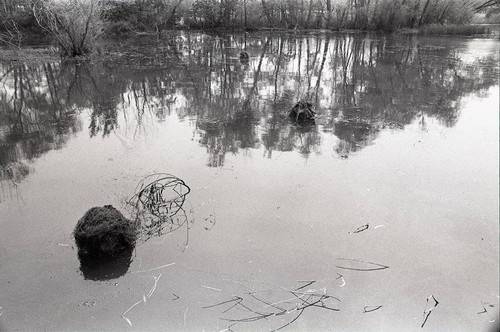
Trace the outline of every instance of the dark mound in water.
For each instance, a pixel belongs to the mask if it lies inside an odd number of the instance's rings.
[[[94,207],[88,210],[82,218],[78,222],[75,228],[74,233],[75,241],[79,250],[79,255],[83,255],[95,257],[111,256],[115,256],[123,252],[134,248],[139,228],[138,222],[132,221],[124,217],[123,214],[111,205],[106,205],[103,207]]]
[[[315,123],[314,118],[316,114],[311,103],[303,101],[299,101],[292,109],[289,113],[289,117],[297,124],[302,125],[311,125]]]
[[[247,65],[249,62],[249,54],[247,52],[243,51],[242,51],[239,56],[240,60],[240,63],[244,65]]]

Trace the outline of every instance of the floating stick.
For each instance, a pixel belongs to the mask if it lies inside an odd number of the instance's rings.
[[[365,306],[363,310],[363,313],[367,313],[375,311],[383,307],[381,306],[383,305],[378,305],[380,306]]]
[[[369,224],[364,224],[366,225],[363,225],[359,227],[354,231],[353,232],[349,232],[349,234],[359,233],[369,228]]]
[[[173,263],[171,263],[164,265],[149,269],[145,270],[135,271],[129,272],[132,273],[139,273],[148,272],[164,268],[165,267],[171,266],[176,264],[175,262]]]
[[[424,312],[424,320],[421,326],[421,328],[423,328],[427,320],[434,308],[436,308],[439,303],[433,295],[432,295],[428,297],[426,301],[428,303],[431,298],[432,300],[433,298],[434,302],[433,306],[429,309],[425,309]]]
[[[357,262],[375,266],[376,267],[370,268],[357,268],[351,267],[339,266],[337,265],[336,267],[341,269],[359,271],[372,271],[381,270],[389,268],[390,267],[384,265],[371,262],[353,259],[342,258],[338,258],[338,260],[343,260]]]
[[[200,285],[200,287],[216,291],[221,292],[222,292],[222,290],[217,288],[212,287],[203,285]]]

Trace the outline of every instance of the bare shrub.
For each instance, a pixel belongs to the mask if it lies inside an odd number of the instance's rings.
[[[51,35],[57,43],[60,48],[62,55],[69,56],[80,56],[92,52],[95,48],[96,44],[96,40],[100,37],[104,30],[103,7],[101,1],[95,0],[51,0],[47,1],[37,0],[33,6],[33,11],[39,25]]]

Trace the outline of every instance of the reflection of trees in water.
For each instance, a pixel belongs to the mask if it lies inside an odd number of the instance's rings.
[[[416,36],[410,36],[395,40],[382,36],[377,39],[345,34],[331,38],[319,35],[302,37],[283,35],[266,39],[265,48],[261,39],[247,40],[246,49],[250,51],[249,68],[242,72],[235,66],[227,66],[228,54],[242,47],[236,41],[216,47],[218,53],[208,50],[206,61],[212,65],[197,71],[204,77],[191,109],[201,110],[197,115],[198,123],[211,122],[220,124],[251,95],[253,102],[254,117],[261,117],[259,124],[262,133],[260,141],[270,157],[273,150],[284,151],[296,150],[307,155],[310,148],[321,144],[321,134],[311,135],[318,130],[312,127],[307,134],[302,128],[294,127],[284,116],[297,100],[304,99],[312,101],[320,111],[318,123],[324,134],[331,132],[340,139],[335,152],[343,156],[373,143],[379,131],[386,128],[399,129],[417,120],[424,126],[426,117],[436,118],[443,126],[453,126],[458,119],[461,99],[464,95],[485,89],[495,84],[495,74],[487,78],[477,73],[478,63],[467,65],[461,62],[458,55],[444,47],[421,46]],[[235,153],[239,147],[236,135],[227,135],[223,126],[219,126],[219,131],[205,130],[205,125],[200,125],[201,138],[200,142],[216,155],[220,165],[226,150]],[[496,67],[491,60],[482,60],[482,66]],[[247,84],[253,78],[257,78],[253,85]],[[230,78],[231,87],[224,84]],[[311,136],[304,141],[305,134]],[[189,94],[190,89],[181,92]]]
[[[430,46],[415,36],[390,37],[382,35],[370,36],[351,34],[329,35],[235,35],[213,36],[201,34],[180,34],[158,41],[148,41],[116,50],[112,58],[100,61],[23,66],[8,64],[1,66],[1,83],[8,88],[0,91],[0,163],[3,180],[8,178],[6,169],[18,161],[32,159],[51,149],[61,148],[72,132],[80,128],[75,116],[78,109],[90,108],[90,135],[108,135],[116,129],[121,120],[136,127],[134,135],[145,132],[145,117],[152,117],[161,122],[174,111],[180,119],[196,120],[197,141],[208,149],[210,166],[223,166],[226,153],[238,153],[243,149],[257,148],[262,145],[268,158],[275,151],[297,151],[307,157],[311,152],[320,153],[321,136],[332,134],[339,138],[335,151],[343,156],[372,144],[380,131],[386,128],[398,129],[418,120],[423,128],[428,118],[435,118],[444,126],[453,126],[458,119],[462,95],[484,91],[498,82],[497,55],[481,58],[472,63],[463,62],[453,48]],[[291,124],[287,113],[300,98],[312,102],[318,112],[317,125],[302,127]],[[249,58],[239,56],[244,50]],[[17,174],[28,174],[20,170]]]
[[[38,66],[30,66],[11,63],[0,67],[1,74],[0,109],[0,180],[3,192],[10,191],[31,172],[30,161],[50,150],[61,148],[72,134],[80,129],[73,106],[69,105],[65,94],[67,86],[61,78],[61,65],[48,63]]]

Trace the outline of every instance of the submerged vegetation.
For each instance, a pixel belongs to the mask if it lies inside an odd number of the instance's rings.
[[[19,47],[25,39],[41,33],[51,38],[58,46],[62,55],[69,56],[79,56],[90,53],[98,49],[97,39],[103,34],[112,35],[123,35],[139,33],[154,33],[160,36],[163,31],[174,29],[287,29],[368,30],[395,31],[399,29],[425,29],[426,33],[436,33],[438,24],[450,27],[466,27],[478,12],[490,21],[498,17],[500,1],[470,0],[290,0],[158,0],[151,1],[137,0],[3,0],[0,10],[0,43],[7,45]],[[446,28],[446,33],[461,34],[471,34],[470,28]],[[432,24],[433,28],[425,28]],[[480,31],[476,27],[475,34]]]

